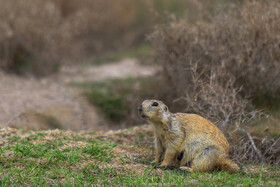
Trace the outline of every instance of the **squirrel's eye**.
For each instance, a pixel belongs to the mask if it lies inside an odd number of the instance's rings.
[[[157,102],[153,102],[152,105],[153,106],[158,106],[158,103]]]

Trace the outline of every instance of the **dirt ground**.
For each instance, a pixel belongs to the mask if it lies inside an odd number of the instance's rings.
[[[85,66],[74,66],[62,67],[61,72],[58,74],[49,76],[41,79],[37,79],[33,77],[23,77],[9,74],[0,71],[0,126],[8,126],[35,130],[42,129],[48,129],[51,127],[59,127],[68,130],[78,131],[79,130],[105,130],[112,129],[105,119],[94,106],[90,105],[82,95],[81,90],[69,86],[69,83],[74,82],[99,81],[112,78],[120,78],[130,76],[134,77],[141,76],[147,76],[153,74],[155,70],[150,67],[140,65],[137,59],[125,59],[119,62],[96,66],[91,65]]]

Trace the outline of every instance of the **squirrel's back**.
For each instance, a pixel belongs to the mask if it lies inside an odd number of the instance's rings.
[[[229,145],[227,140],[224,135],[218,127],[213,124],[213,123],[199,115],[195,114],[180,113],[176,113],[175,116],[175,121],[181,125],[181,127],[185,134],[185,143],[188,144],[197,144],[196,147],[200,142],[205,146],[216,146],[223,150],[224,150],[225,154],[229,152]]]

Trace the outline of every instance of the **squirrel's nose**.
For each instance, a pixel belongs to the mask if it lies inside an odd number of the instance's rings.
[[[139,105],[138,107],[138,111],[142,112],[143,110],[142,105]]]

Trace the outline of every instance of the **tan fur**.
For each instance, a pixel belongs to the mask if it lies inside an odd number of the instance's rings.
[[[237,164],[228,158],[229,148],[228,142],[223,133],[212,123],[206,119],[196,114],[178,113],[171,113],[163,102],[156,100],[145,100],[139,108],[139,114],[153,126],[155,139],[155,158],[154,163],[161,163],[160,166],[169,167],[171,166],[180,167],[180,169],[192,172],[198,172],[211,171],[216,168],[230,172],[230,173],[239,171],[240,169]],[[156,102],[159,106],[153,106],[151,105]],[[189,166],[185,165],[189,164]]]

